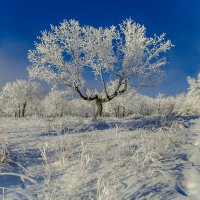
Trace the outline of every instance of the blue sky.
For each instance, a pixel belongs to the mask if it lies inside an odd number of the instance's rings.
[[[26,68],[29,64],[27,57],[28,49],[33,49],[34,43],[41,30],[48,29],[50,24],[56,25],[64,19],[74,19],[79,20],[81,24],[97,26],[107,26],[120,24],[122,20],[130,17],[137,22],[145,25],[149,36],[155,33],[160,34],[164,32],[167,33],[167,38],[171,39],[175,46],[167,55],[170,63],[163,68],[167,72],[167,77],[158,87],[145,89],[142,90],[145,94],[154,95],[160,92],[169,95],[173,95],[187,90],[186,76],[191,76],[195,77],[200,71],[200,0],[119,0],[96,1],[82,0],[65,1],[59,0],[54,1],[30,0],[0,0],[0,87],[2,87],[6,82],[21,78],[27,78],[27,72]]]

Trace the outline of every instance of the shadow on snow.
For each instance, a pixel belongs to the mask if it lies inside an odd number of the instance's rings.
[[[169,127],[175,122],[180,122],[185,128],[189,128],[193,123],[191,121],[192,119],[196,119],[199,117],[197,116],[163,116],[165,117],[159,116],[156,116],[152,117],[145,117],[121,118],[109,119],[103,118],[95,120],[93,120],[93,119],[86,123],[84,122],[78,122],[80,123],[74,125],[74,127],[67,127],[62,129],[58,131],[52,130],[48,132],[44,132],[39,135],[42,136],[55,136],[69,134],[83,133],[87,132],[98,131],[102,131],[118,127],[123,128],[128,131],[133,131],[139,129],[145,129],[150,130],[162,127]]]

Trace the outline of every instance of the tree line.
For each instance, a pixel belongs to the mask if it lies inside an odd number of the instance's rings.
[[[11,83],[7,83],[2,89],[0,93],[0,115],[6,117],[23,117],[27,116],[50,117],[75,116],[86,117],[94,117],[96,114],[96,102],[94,101],[88,102],[68,92],[55,89],[51,89],[48,94],[45,95],[40,84],[36,82],[24,80],[17,80]],[[182,93],[175,96],[169,96],[167,97],[163,94],[158,94],[155,98],[139,94],[137,91],[130,88],[124,93],[119,95],[115,98],[105,104],[102,112],[102,116],[107,117],[125,117],[133,115],[133,116],[166,115],[200,115],[200,73],[197,78],[188,77],[187,79],[189,87],[186,93]]]

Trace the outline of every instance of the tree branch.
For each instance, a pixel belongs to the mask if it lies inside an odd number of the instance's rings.
[[[94,101],[92,100],[98,99],[98,95],[90,96],[91,97],[85,96],[84,96],[78,87],[79,86],[75,86],[74,90],[75,88],[75,90],[83,100]]]
[[[107,99],[109,100],[110,98],[108,94],[106,85],[105,81],[103,77],[102,68],[100,71],[100,75],[101,79],[104,89]]]
[[[120,77],[117,88],[115,90],[112,95],[109,96],[109,99],[104,99],[103,102],[107,102],[111,100],[116,96],[119,94],[121,94],[127,91],[128,81],[126,78],[125,83],[123,83],[123,81],[125,77],[123,74],[121,77],[120,75]],[[121,84],[124,84],[124,88],[121,90],[120,91],[120,87],[123,85]]]

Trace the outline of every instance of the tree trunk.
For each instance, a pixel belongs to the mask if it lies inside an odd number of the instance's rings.
[[[115,113],[115,117],[117,118],[117,108],[114,109]]]
[[[25,112],[27,103],[26,101],[23,105],[22,113],[22,117],[26,116],[25,115]]]
[[[120,115],[120,106],[117,106],[117,116],[119,119]]]
[[[21,115],[20,105],[20,103],[18,106],[18,116],[20,119]]]
[[[123,117],[125,117],[125,114],[126,110],[124,106],[122,107],[123,109]]]
[[[95,117],[102,116],[102,112],[103,108],[102,101],[98,99],[96,101],[97,109],[95,115]]]

